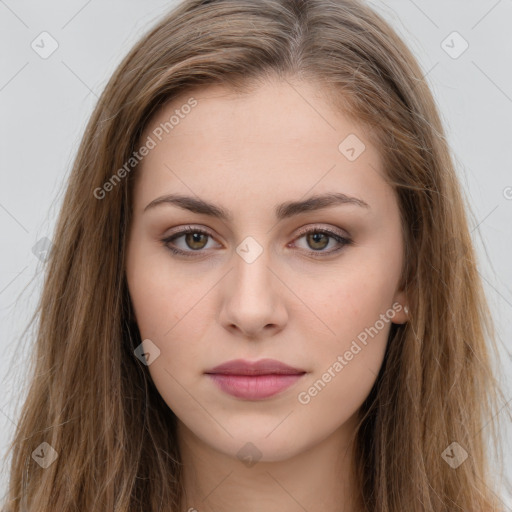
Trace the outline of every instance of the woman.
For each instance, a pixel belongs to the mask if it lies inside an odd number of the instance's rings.
[[[134,47],[115,72],[91,117],[71,174],[56,231],[41,302],[34,377],[13,444],[8,510],[146,510],[306,510],[383,511],[499,510],[485,448],[500,390],[493,376],[487,342],[493,343],[492,325],[477,270],[464,203],[435,103],[412,54],[385,21],[362,3],[345,0],[185,1],[172,11]]]

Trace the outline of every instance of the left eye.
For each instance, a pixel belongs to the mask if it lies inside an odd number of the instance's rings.
[[[351,241],[347,238],[329,230],[317,229],[313,229],[304,233],[296,239],[298,240],[305,238],[307,244],[312,250],[306,248],[306,250],[312,253],[329,254],[340,251],[345,245],[351,244]],[[327,251],[322,250],[328,246],[331,240],[335,241],[335,246],[338,245],[338,248]]]
[[[312,229],[303,232],[294,240],[299,240],[305,238],[308,245],[311,249],[304,250],[313,256],[320,256],[335,253],[353,242],[349,239],[336,232],[325,229]],[[194,256],[190,253],[197,253],[202,251],[206,246],[208,242],[208,238],[213,238],[210,233],[201,229],[190,227],[161,240],[164,246],[170,250],[173,254],[188,256]],[[186,248],[178,248],[174,242],[184,237]],[[324,250],[333,239],[339,247],[328,251]]]

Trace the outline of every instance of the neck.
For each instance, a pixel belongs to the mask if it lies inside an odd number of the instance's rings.
[[[272,460],[262,454],[261,459],[251,462],[243,462],[204,443],[182,423],[178,420],[178,436],[183,467],[184,498],[182,504],[182,512],[201,512],[205,511],[226,512],[241,510],[248,512],[305,512],[336,511],[353,512],[357,510],[357,497],[352,465],[353,455],[353,442],[349,442],[349,424],[353,427],[353,418],[321,442],[289,457]],[[248,446],[245,450],[250,454],[252,449]]]

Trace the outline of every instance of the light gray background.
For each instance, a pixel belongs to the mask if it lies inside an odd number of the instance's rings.
[[[121,59],[138,38],[176,2],[159,0],[45,0],[0,0],[0,51],[2,58],[0,70],[0,173],[0,226],[2,243],[0,285],[0,376],[3,391],[0,395],[0,455],[4,455],[17,418],[16,400],[23,396],[22,382],[27,358],[26,340],[20,340],[21,332],[34,308],[40,291],[42,263],[32,252],[33,245],[44,236],[51,240],[64,186],[87,120],[104,86]],[[419,60],[437,100],[462,183],[475,215],[471,228],[480,259],[480,270],[496,323],[500,346],[500,360],[507,400],[512,398],[511,374],[512,302],[512,79],[512,0],[435,0],[374,0],[370,4],[386,17],[404,38]],[[44,60],[30,45],[45,30],[58,42],[58,49]],[[507,478],[512,476],[511,423],[504,417],[503,437]],[[0,496],[4,494],[8,467],[3,467],[0,476]],[[512,496],[505,488],[500,497],[512,511]],[[458,32],[470,46],[456,59],[464,43],[453,31]]]

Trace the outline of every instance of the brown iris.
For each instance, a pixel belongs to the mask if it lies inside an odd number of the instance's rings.
[[[185,240],[189,248],[196,250],[203,249],[207,242],[208,235],[201,233],[185,233]],[[201,236],[203,239],[204,244],[201,244]]]
[[[312,233],[306,235],[309,246],[314,249],[324,249],[328,244],[329,240],[329,236],[323,233]],[[312,239],[313,243],[309,243]],[[320,244],[319,246],[316,244]]]

